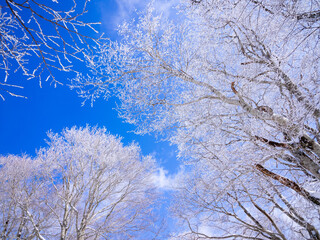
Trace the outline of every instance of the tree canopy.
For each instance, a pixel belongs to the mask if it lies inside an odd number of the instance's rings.
[[[4,77],[0,84],[0,90],[16,96],[10,87],[18,87],[9,80],[13,73],[20,72],[28,78],[49,79],[54,83],[60,83],[54,72],[75,72],[76,76],[71,82],[71,88],[76,89],[81,97],[92,103],[99,97],[109,98],[111,92],[119,98],[118,110],[121,117],[135,126],[137,134],[154,134],[178,147],[178,155],[187,169],[177,185],[171,210],[182,227],[172,234],[172,239],[258,239],[287,240],[291,239],[320,240],[320,136],[319,51],[320,23],[320,2],[316,0],[183,0],[176,6],[180,17],[169,19],[158,13],[152,1],[138,18],[119,26],[119,41],[101,41],[82,33],[80,29],[93,29],[93,24],[82,20],[88,1],[84,0],[81,6],[75,1],[61,4],[54,0],[42,4],[35,0],[25,1],[6,0],[0,6],[0,65]],[[159,233],[150,230],[156,221],[153,217],[157,196],[154,186],[155,161],[150,157],[142,157],[138,145],[123,146],[120,139],[107,133],[105,129],[73,127],[58,134],[48,133],[48,146],[39,150],[36,157],[0,156],[0,230],[2,239],[121,239],[157,237]],[[74,61],[83,62],[91,72],[77,71]]]
[[[100,54],[91,56],[89,64],[97,78],[90,78],[80,75],[74,80],[74,86],[85,99],[94,99],[98,96],[107,95],[112,86],[118,86],[116,90],[121,102],[119,109],[120,115],[130,123],[135,124],[137,133],[157,133],[178,146],[180,157],[194,168],[194,176],[187,179],[177,199],[176,215],[186,222],[186,238],[222,239],[320,239],[318,211],[320,204],[318,193],[320,176],[319,113],[319,29],[320,18],[319,1],[263,1],[243,0],[237,1],[201,0],[197,1],[184,1],[179,6],[181,19],[171,21],[156,14],[152,6],[135,22],[126,23],[118,30],[123,40],[108,43],[102,46]],[[202,232],[203,228],[221,229],[217,231]],[[229,225],[224,228],[221,224],[226,218]]]
[[[142,238],[155,235],[151,226],[155,223],[154,210],[157,195],[154,189],[152,177],[155,170],[154,160],[150,157],[142,157],[138,145],[123,146],[119,138],[109,134],[103,129],[86,127],[82,128],[65,129],[61,134],[48,133],[48,147],[42,148],[38,151],[37,156],[33,158],[26,156],[20,157],[12,155],[5,157],[0,157],[0,226],[1,238],[9,239],[121,239]]]

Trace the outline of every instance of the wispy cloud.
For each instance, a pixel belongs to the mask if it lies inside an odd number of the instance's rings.
[[[103,23],[108,25],[109,29],[111,24],[113,28],[116,28],[124,22],[129,21],[137,16],[137,13],[142,12],[147,8],[148,4],[152,2],[152,5],[157,13],[161,14],[166,17],[170,18],[176,15],[176,11],[174,7],[180,0],[152,0],[154,1],[148,0],[115,0],[116,4],[116,8],[112,13],[108,12],[107,14],[101,14],[106,18],[102,20]],[[102,11],[107,11],[107,9],[102,9]]]
[[[164,190],[172,190],[176,189],[179,185],[180,180],[181,181],[184,174],[184,168],[180,168],[178,172],[174,174],[168,174],[168,171],[161,167],[160,167],[156,173],[152,176],[152,181],[155,185],[158,188]]]
[[[133,15],[135,11],[141,10],[145,9],[149,1],[147,0],[116,0],[117,5],[118,9],[117,13],[115,13],[114,20],[114,24],[117,25],[121,24],[123,21],[127,21],[132,18]]]

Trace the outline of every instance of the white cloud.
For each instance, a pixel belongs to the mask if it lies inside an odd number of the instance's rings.
[[[153,0],[155,1],[147,0],[116,0],[117,5],[118,7],[118,11],[114,14],[113,19],[113,23],[111,23],[115,26],[121,25],[124,21],[128,21],[133,18],[136,17],[136,12],[143,12],[151,1],[156,12],[157,13],[162,13],[165,17],[169,18],[174,16],[176,12],[174,8],[180,0]]]
[[[118,11],[116,14],[115,18],[115,22],[118,22],[120,25],[122,21],[130,19],[134,11],[140,9],[144,9],[146,6],[148,2],[147,0],[116,0],[117,5],[118,7]]]
[[[209,226],[204,223],[202,223],[199,227],[198,232],[199,232],[208,236],[215,236],[213,235],[217,232],[214,232],[212,227]]]
[[[152,176],[152,181],[156,186],[158,188],[164,190],[173,190],[179,186],[179,182],[180,182],[184,174],[184,169],[182,168],[180,168],[178,172],[175,174],[168,174],[168,171],[160,167],[156,173]]]

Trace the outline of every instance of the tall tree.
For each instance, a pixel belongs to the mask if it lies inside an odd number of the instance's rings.
[[[258,1],[248,0],[232,1],[201,0],[199,1],[186,1],[180,5],[181,21],[171,22],[154,14],[152,7],[135,23],[126,23],[120,29],[123,39],[118,43],[108,43],[102,48],[100,56],[92,56],[90,64],[97,78],[89,79],[81,75],[74,81],[74,86],[80,89],[80,95],[86,98],[94,98],[107,93],[113,83],[119,84],[118,96],[121,100],[120,113],[128,122],[136,124],[138,133],[160,132],[179,148],[181,156],[194,163],[197,168],[211,164],[211,168],[221,173],[232,174],[236,172],[244,174],[250,171],[276,186],[280,185],[288,192],[304,199],[306,209],[319,209],[320,200],[316,194],[320,181],[319,96],[319,15],[320,3],[316,1]],[[303,216],[311,225],[318,226],[317,220],[311,215]],[[304,238],[319,239],[319,235],[309,231]],[[277,197],[277,192],[273,191],[271,197]],[[236,185],[232,177],[229,182]],[[250,190],[255,186],[253,181]]]
[[[234,169],[233,172],[222,172],[217,170],[215,166],[207,162],[206,166],[203,162],[193,167],[192,174],[187,175],[179,185],[179,191],[175,192],[174,203],[171,208],[175,216],[180,220],[180,224],[185,227],[180,229],[173,235],[173,239],[275,239],[279,240],[292,239],[320,239],[319,230],[319,216],[318,209],[310,205],[308,201],[294,191],[272,181],[263,175],[252,171],[250,169],[246,172]]]
[[[154,172],[154,160],[149,157],[142,157],[138,146],[134,144],[124,147],[117,137],[107,134],[105,129],[91,128],[87,127],[66,129],[60,134],[49,133],[49,147],[40,149],[35,159],[14,157],[15,156],[2,157],[0,172],[1,177],[1,229],[4,239],[16,239],[18,235],[23,239],[105,239],[123,239],[138,238],[152,232],[154,206],[156,194],[152,180],[152,176]]]
[[[39,162],[25,156],[21,157],[10,155],[6,157],[0,157],[0,162],[1,166],[0,171],[0,225],[1,239],[43,239],[42,230],[48,228],[52,223],[48,217],[48,211],[40,211],[45,208],[45,198],[50,196],[48,189],[45,188],[43,181],[39,181],[41,169]]]

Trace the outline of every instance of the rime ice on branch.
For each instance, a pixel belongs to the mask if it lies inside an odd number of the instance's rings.
[[[41,87],[42,81],[49,81],[55,85],[61,84],[61,80],[57,79],[55,75],[59,72],[77,72],[75,64],[83,61],[88,54],[92,54],[93,46],[99,44],[99,39],[94,36],[98,33],[94,28],[97,23],[85,22],[84,17],[87,11],[87,6],[88,0],[78,1],[63,1],[59,2],[55,0],[49,1],[34,1],[36,0],[25,1],[5,0],[0,5],[0,78],[0,95],[4,100],[4,93],[14,96],[23,97],[15,92],[15,88],[23,88],[23,84],[14,79],[21,74],[27,79],[38,78]]]
[[[150,157],[141,156],[140,148],[134,144],[124,147],[119,138],[107,133],[105,129],[92,128],[88,127],[82,128],[65,129],[61,134],[49,133],[48,147],[40,149],[35,158],[12,156],[0,157],[0,231],[2,239],[75,239],[79,240],[92,239],[144,239],[142,238],[152,239],[151,235],[154,231],[155,221],[153,213],[157,197],[152,179],[154,171],[154,160]]]
[[[320,121],[319,67],[320,51],[319,43],[320,27],[319,1],[309,0],[288,1],[220,0],[187,0],[179,5],[180,20],[170,21],[156,14],[152,6],[135,22],[126,23],[120,27],[121,41],[105,44],[101,49],[101,54],[90,57],[90,63],[97,78],[88,78],[80,75],[74,81],[74,85],[85,99],[94,99],[99,96],[108,94],[109,88],[115,85],[121,103],[119,110],[122,117],[136,125],[138,133],[159,133],[178,146],[180,156],[193,166],[194,175],[187,178],[178,199],[175,211],[186,224],[186,230],[178,239],[202,238],[215,239],[320,239],[319,231],[320,225],[318,212],[320,181]]]

